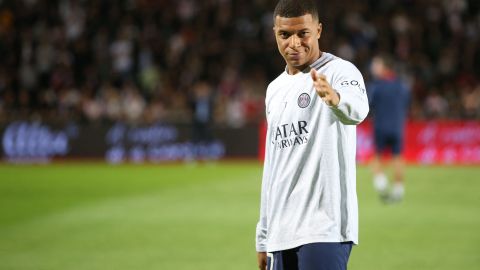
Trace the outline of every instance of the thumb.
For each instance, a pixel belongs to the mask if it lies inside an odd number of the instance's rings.
[[[313,68],[312,68],[310,72],[311,76],[313,81],[316,81],[318,79],[318,75],[316,70]]]

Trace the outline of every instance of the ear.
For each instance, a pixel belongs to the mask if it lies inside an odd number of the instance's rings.
[[[322,23],[319,23],[317,28],[318,32],[317,35],[317,39],[320,39],[322,31]]]

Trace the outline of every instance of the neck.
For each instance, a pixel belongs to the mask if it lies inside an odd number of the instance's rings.
[[[396,77],[396,75],[394,71],[390,70],[386,70],[382,75],[382,79],[387,80],[394,80]]]

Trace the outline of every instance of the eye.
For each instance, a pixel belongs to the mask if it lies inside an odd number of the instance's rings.
[[[299,32],[298,36],[301,38],[306,37],[308,37],[310,33],[309,31],[303,31]]]
[[[286,32],[279,32],[279,34],[278,34],[280,38],[285,39],[289,38],[290,34]]]

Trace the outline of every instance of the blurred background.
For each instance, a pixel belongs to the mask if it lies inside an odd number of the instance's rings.
[[[265,128],[265,93],[268,83],[284,70],[285,64],[278,52],[272,31],[275,0],[117,0],[0,0],[0,269],[255,269],[254,232],[258,210]],[[372,58],[379,53],[390,55],[395,61],[398,74],[410,89],[411,101],[409,106],[404,157],[407,161],[405,200],[397,205],[381,205],[371,185],[372,176],[367,166],[374,153],[370,117],[357,128],[358,191],[360,204],[360,247],[354,249],[350,265],[351,269],[472,269],[479,265],[480,144],[480,0],[336,0],[318,2],[323,29],[320,48],[352,62],[361,70],[367,85],[373,80],[370,70]]]
[[[200,152],[212,158],[226,157],[255,157],[259,151],[258,128],[264,120],[264,97],[267,84],[283,71],[285,65],[277,50],[272,30],[272,11],[277,1],[269,0],[244,1],[222,0],[197,1],[189,0],[171,1],[163,0],[85,1],[77,0],[53,1],[31,0],[12,1],[2,0],[0,5],[0,130],[3,140],[2,155],[12,160],[59,157],[104,158],[116,162],[124,160],[170,160],[193,159]],[[409,114],[410,121],[456,121],[450,136],[459,137],[466,133],[478,134],[480,114],[480,27],[479,2],[474,0],[430,1],[339,1],[319,2],[320,14],[324,29],[321,40],[321,48],[356,64],[363,74],[367,84],[371,81],[370,68],[371,58],[378,53],[387,53],[395,59],[400,76],[408,83],[412,96]],[[478,143],[471,135],[467,140],[469,150],[475,145],[476,153],[463,153],[455,147],[455,160],[480,162]],[[359,150],[360,161],[370,157],[369,128],[360,131],[363,148]],[[438,157],[427,158],[426,162],[443,161],[443,147],[440,141]],[[475,121],[469,128],[458,127],[461,121]],[[204,143],[203,151],[187,142]],[[412,144],[420,139],[408,135]],[[139,135],[125,138],[130,132]],[[171,154],[164,153],[167,145]]]

